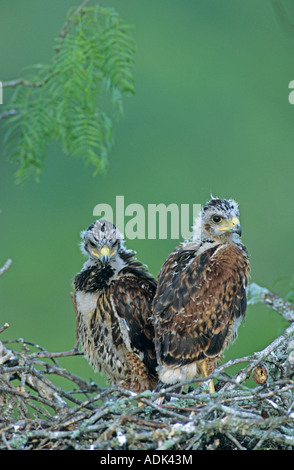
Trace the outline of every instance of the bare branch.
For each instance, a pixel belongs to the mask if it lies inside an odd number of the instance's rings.
[[[7,82],[2,82],[2,87],[5,88],[9,88],[7,87],[14,88],[18,86],[21,85],[28,87],[38,87],[36,88],[43,86],[48,80],[49,79],[42,81],[38,82],[30,81],[23,79],[15,79],[17,80],[5,81]]]
[[[44,80],[40,81],[33,81],[22,79],[22,78],[9,81],[2,82],[2,88],[14,88],[18,86],[21,86],[37,88],[43,87],[51,78],[50,73]],[[68,19],[63,26],[60,31],[59,35],[63,40],[75,24],[71,24],[74,18],[84,11],[83,10],[90,0],[85,0],[74,12]],[[0,115],[0,118],[7,118],[20,112],[16,110],[11,110]],[[61,45],[54,50],[58,53],[60,49]]]
[[[5,272],[8,270],[12,263],[12,260],[10,259],[9,258],[1,269],[0,267],[0,275],[1,277],[4,273]]]
[[[294,450],[294,358],[290,355],[294,347],[294,321],[284,332],[264,349],[251,355],[233,359],[219,366],[210,377],[198,381],[203,382],[210,378],[214,378],[216,393],[208,393],[204,383],[196,387],[193,381],[182,382],[183,391],[179,392],[179,383],[157,392],[145,392],[136,394],[117,385],[109,388],[102,388],[77,376],[58,364],[57,359],[83,354],[75,347],[67,352],[50,352],[38,345],[22,339],[3,341],[0,345],[0,449],[54,449],[143,450],[150,451],[155,450],[254,449]],[[251,290],[249,302],[265,301],[266,305],[289,318],[289,304],[280,303],[280,297],[258,286]],[[247,379],[251,377],[255,369],[260,366],[267,368],[266,382],[248,385]],[[227,372],[231,366],[238,366],[239,370],[233,377]],[[67,384],[61,387],[60,379]],[[14,346],[22,351],[15,350]]]
[[[73,26],[74,25],[70,25],[73,19],[81,13],[90,0],[84,0],[84,1],[73,13],[68,19],[63,26],[60,31],[59,36],[62,38],[64,38],[68,33]]]
[[[271,308],[284,317],[284,319],[290,322],[294,322],[294,306],[289,302],[282,298],[277,294],[273,292],[254,283],[250,283],[248,290],[248,305],[253,305],[260,302],[265,304]]]
[[[1,327],[0,328],[0,332],[1,334],[4,330],[5,332],[5,329],[9,328],[10,325],[7,323],[6,323]]]
[[[6,119],[18,114],[20,114],[24,112],[24,110],[10,109],[12,110],[5,111],[1,114],[0,115],[0,119]]]
[[[253,358],[248,366],[244,368],[232,379],[235,384],[239,384],[243,382],[248,379],[250,375],[256,366],[267,359],[271,354],[274,358],[279,348],[283,347],[287,352],[287,346],[290,342],[290,338],[294,335],[294,323],[292,323],[283,333],[263,350],[259,352],[254,354]],[[232,382],[231,384],[227,384],[226,389],[232,388]],[[284,359],[284,361],[288,359],[287,355]],[[294,366],[292,372],[294,375]]]

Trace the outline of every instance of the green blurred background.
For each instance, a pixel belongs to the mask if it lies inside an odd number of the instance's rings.
[[[13,180],[16,168],[3,157],[3,130],[0,136],[0,267],[10,257],[13,261],[12,267],[0,278],[0,326],[8,321],[10,328],[1,334],[1,339],[24,338],[39,344],[51,351],[64,351],[73,347],[75,339],[75,320],[70,295],[72,278],[80,270],[84,260],[78,248],[80,234],[93,220],[93,208],[100,203],[114,204],[116,195],[124,195],[126,205],[135,202],[147,207],[149,203],[205,204],[210,195],[235,198],[240,204],[243,239],[250,252],[253,281],[284,294],[290,290],[290,279],[293,274],[293,240],[294,226],[293,207],[294,107],[288,102],[289,82],[294,79],[294,34],[287,35],[277,20],[270,0],[171,0],[167,1],[149,0],[101,1],[102,6],[113,6],[126,22],[134,26],[132,34],[137,44],[135,79],[136,95],[125,100],[125,117],[115,124],[115,144],[110,155],[106,174],[93,177],[91,168],[85,168],[82,162],[64,154],[59,145],[51,144],[40,183],[30,180],[18,186]],[[25,66],[48,62],[54,53],[54,40],[65,21],[67,10],[80,3],[69,0],[0,0],[0,81],[21,78]],[[264,347],[286,327],[286,322],[263,305],[248,308],[245,325],[239,329],[239,338],[226,354],[225,358],[247,355]],[[162,263],[177,244],[177,240],[136,240],[127,240],[127,247],[134,249],[153,274],[157,275]],[[63,364],[77,374],[103,383],[82,357],[64,359]],[[292,0],[283,0],[290,18],[294,21],[294,6]],[[4,101],[9,92],[4,89]],[[281,276],[287,279],[275,283]]]

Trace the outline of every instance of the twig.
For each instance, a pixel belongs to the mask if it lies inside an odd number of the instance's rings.
[[[36,88],[40,88],[47,84],[51,80],[52,76],[52,69],[49,69],[49,73],[43,80],[39,81],[33,81],[27,80],[22,78],[8,81],[2,82],[2,88],[14,88],[20,86]],[[68,19],[63,26],[60,31],[59,36],[61,37],[61,41],[59,46],[54,49],[57,54],[60,51],[62,43],[64,39],[72,28],[74,27],[75,23],[71,24],[73,19],[80,14],[82,14],[84,8],[90,0],[85,0],[75,11]],[[25,112],[24,110],[12,109],[2,112],[0,115],[0,119],[6,119],[18,114]]]
[[[79,355],[83,355],[83,352],[75,348],[72,349],[64,352],[55,352],[41,351],[32,353],[28,355],[28,359],[39,358],[45,358],[54,359],[64,357],[74,356]]]
[[[42,81],[37,82],[25,80],[26,79],[19,79],[3,82],[2,83],[2,87],[5,88],[9,88],[7,87],[13,88],[18,87],[16,86],[22,85],[26,87],[37,87],[35,88],[42,87],[49,79],[49,77],[48,77]]]
[[[68,33],[73,26],[71,24],[70,28],[69,26],[73,19],[81,13],[84,8],[89,2],[91,0],[84,0],[84,1],[73,13],[68,19],[63,26],[60,31],[59,36],[62,38],[64,38]]]
[[[1,276],[8,270],[12,263],[12,260],[10,259],[8,259],[4,265],[0,270],[0,276]]]
[[[210,377],[219,380],[214,394],[209,394],[200,387],[189,393],[179,393],[179,386],[194,383],[189,381],[169,387],[159,392],[146,392],[136,394],[117,385],[102,389],[94,384],[76,376],[57,363],[57,359],[82,354],[77,350],[50,353],[40,346],[22,339],[2,342],[2,358],[11,353],[0,366],[0,449],[81,449],[118,450],[133,449],[158,450],[249,449],[294,449],[294,383],[292,379],[294,370],[290,363],[289,354],[294,327],[294,321],[283,333],[264,349],[252,355],[231,360],[217,368]],[[267,382],[248,388],[246,380],[257,365],[262,362],[269,370]],[[59,384],[59,377],[74,385],[70,391],[65,391]],[[233,377],[225,370],[232,365],[239,365],[241,370]],[[7,347],[14,342],[23,346],[21,353]],[[162,405],[157,403],[158,397],[165,400]],[[53,381],[56,376],[58,385]]]
[[[234,443],[239,450],[246,450],[246,448],[242,446],[239,442],[231,433],[227,432],[225,432],[225,434],[227,437],[229,439]]]
[[[8,328],[9,328],[10,325],[7,323],[6,323],[1,327],[0,328],[0,334]]]
[[[24,110],[12,109],[11,110],[5,111],[1,114],[0,115],[0,119],[6,119],[18,114],[25,112]]]
[[[23,86],[28,87],[39,88],[45,85],[50,79],[52,75],[48,75],[44,80],[40,81],[34,81],[26,80],[22,78],[9,81],[2,82],[2,88],[14,88],[18,86]],[[75,17],[79,15],[90,0],[85,0],[74,12],[68,19],[63,26],[60,31],[59,35],[63,40],[74,25],[69,25]],[[0,119],[2,117],[8,117],[19,112],[18,110],[11,110],[7,112],[0,115]],[[60,47],[55,49],[59,53]]]
[[[233,380],[236,384],[240,384],[249,378],[250,375],[253,370],[259,363],[263,361],[271,354],[275,351],[287,340],[294,334],[294,322],[282,334],[263,350],[259,352],[254,354],[254,358],[249,365],[236,374]],[[223,390],[232,388],[232,383],[226,385]]]
[[[294,306],[289,302],[282,298],[277,294],[273,292],[254,283],[250,283],[248,290],[248,305],[253,305],[260,302],[265,304],[274,310],[278,313],[283,316],[284,319],[290,322],[294,322]]]

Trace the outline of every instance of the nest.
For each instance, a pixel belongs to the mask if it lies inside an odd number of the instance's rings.
[[[83,354],[76,348],[67,352],[52,353],[37,345],[23,339],[0,342],[0,449],[37,450],[45,449],[58,450],[77,450],[96,449],[101,450],[188,451],[210,449],[241,449],[294,450],[294,321],[293,306],[272,293],[253,285],[249,297],[251,302],[263,301],[292,322],[284,332],[263,350],[252,355],[231,360],[217,368],[209,378],[214,378],[216,393],[208,393],[206,380],[197,385],[190,382],[181,383],[182,389],[177,386],[167,388],[160,391],[137,394],[117,386],[102,388],[75,375],[59,365],[58,359]],[[239,371],[233,375],[228,372],[232,365]],[[62,376],[65,386],[57,385]],[[0,328],[0,332],[7,328],[7,324]]]

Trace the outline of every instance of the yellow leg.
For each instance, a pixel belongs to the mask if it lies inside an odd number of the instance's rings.
[[[209,375],[208,368],[207,360],[203,360],[199,365],[199,369],[201,373],[201,374],[204,378],[208,376]],[[209,393],[215,393],[215,391],[214,384],[212,379],[211,378],[208,382],[208,385]]]

